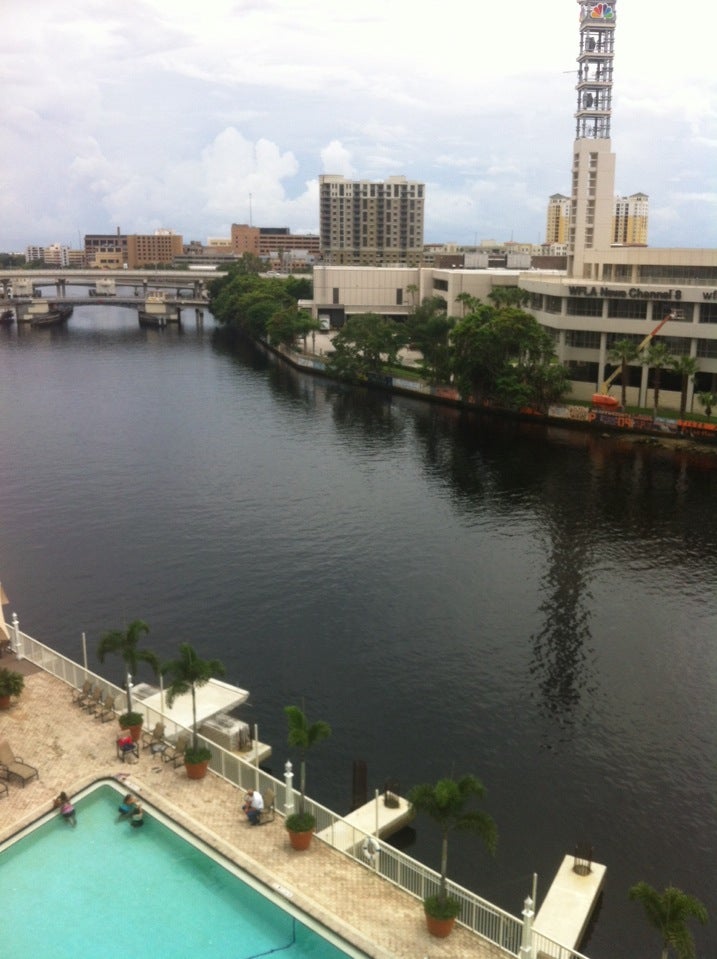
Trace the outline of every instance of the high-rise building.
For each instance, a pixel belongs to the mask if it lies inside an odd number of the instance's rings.
[[[648,241],[648,221],[649,199],[645,193],[636,193],[625,197],[615,196],[614,201],[611,235],[611,245],[632,246],[646,246]],[[554,194],[549,198],[546,222],[546,245],[567,244],[571,209],[571,199],[561,194]]]
[[[637,193],[626,197],[617,197],[615,201],[615,209],[613,221],[613,244],[628,246],[646,246],[648,241],[648,219],[649,197],[643,193]]]
[[[87,266],[115,266],[125,264],[131,269],[160,264],[171,264],[183,251],[183,243],[182,236],[169,230],[158,230],[152,235],[122,235],[118,229],[116,234],[100,235],[86,235],[84,244]]]
[[[578,59],[577,84],[576,135],[573,154],[570,221],[568,240],[568,270],[574,276],[582,276],[585,251],[610,248],[614,197],[615,154],[611,152],[610,136],[615,26],[615,3],[594,3],[589,0],[578,0],[580,8],[580,42]]]
[[[352,181],[338,175],[321,175],[320,180],[320,238],[322,255],[325,262],[338,265],[413,266],[420,264],[423,247],[425,185],[401,176],[391,176],[384,182]]]
[[[567,244],[571,204],[570,198],[558,193],[552,195],[549,199],[547,214],[545,243],[549,245],[554,244]]]

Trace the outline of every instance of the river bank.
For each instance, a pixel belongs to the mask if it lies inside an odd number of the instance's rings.
[[[591,408],[580,404],[552,404],[546,413],[527,407],[516,410],[498,408],[487,402],[479,403],[464,399],[453,387],[435,386],[413,379],[377,374],[369,377],[365,385],[371,388],[498,417],[521,420],[619,435],[632,443],[650,445],[667,449],[693,451],[698,454],[717,457],[717,424],[687,419],[679,419]],[[254,341],[258,348],[303,372],[333,380],[326,366],[326,358],[331,351],[331,336],[325,332],[313,335],[312,352],[298,353],[282,346],[274,347],[265,341]],[[403,350],[402,360],[412,366],[417,366],[418,353]]]

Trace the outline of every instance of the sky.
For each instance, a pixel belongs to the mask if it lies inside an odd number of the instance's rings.
[[[321,0],[55,0],[0,0],[0,146],[0,251],[24,252],[26,245],[66,244],[77,249],[85,233],[150,233],[162,227],[182,234],[185,241],[229,236],[231,223],[289,227],[293,233],[319,231],[318,176],[324,172],[377,181],[397,174],[426,184],[424,241],[470,244],[484,240],[544,242],[547,199],[554,193],[568,194],[575,121],[579,10],[576,0],[501,0],[493,5],[475,0],[364,0],[354,3]],[[692,0],[617,0],[612,135],[618,195],[645,192],[650,197],[649,245],[717,248],[717,71],[714,48],[717,7]]]

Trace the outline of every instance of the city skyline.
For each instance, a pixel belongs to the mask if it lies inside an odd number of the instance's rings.
[[[0,193],[0,248],[7,251],[60,242],[76,247],[84,233],[174,231],[188,240],[228,234],[232,222],[289,227],[295,233],[319,233],[318,178],[323,172],[379,181],[397,174],[426,183],[425,241],[470,244],[486,239],[543,242],[547,199],[554,193],[569,193],[571,150],[574,134],[577,2],[564,0],[540,13],[526,0],[486,8],[466,19],[464,6],[449,0],[437,21],[404,0],[388,5],[366,0],[358,13],[316,0],[214,0],[209,11],[183,0],[142,0],[127,8],[108,8],[94,0],[77,0],[71,19],[56,4],[42,0],[31,7],[0,10],[0,36],[5,74],[3,189]],[[616,191],[625,195],[643,191],[650,196],[650,246],[717,247],[717,99],[710,52],[714,7],[691,21],[657,0],[647,6],[621,0],[616,48],[613,144],[617,157]]]

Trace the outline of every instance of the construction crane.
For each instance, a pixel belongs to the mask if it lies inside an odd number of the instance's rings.
[[[620,406],[617,398],[609,395],[609,390],[611,385],[615,379],[622,371],[622,365],[619,365],[601,385],[599,391],[593,394],[592,401],[593,406],[605,409],[616,409]],[[676,315],[675,311],[669,311],[664,315],[662,320],[638,345],[636,349],[636,357],[639,358],[644,349],[648,346],[651,341],[668,321],[676,319]]]

